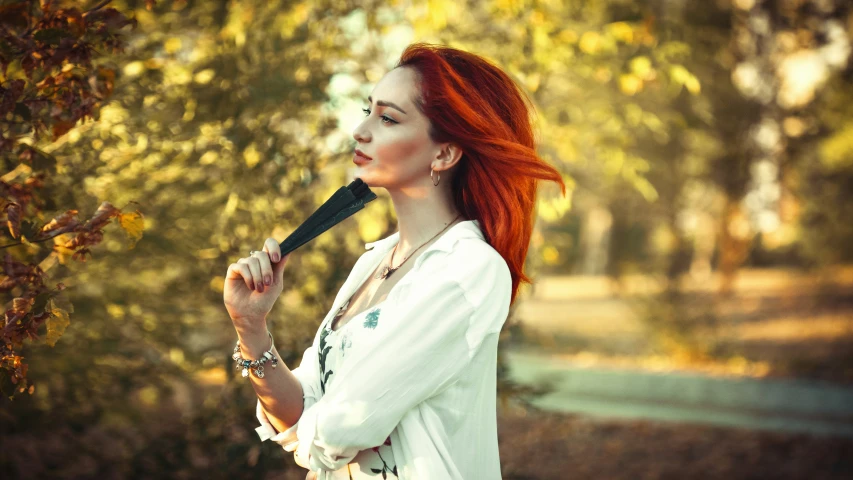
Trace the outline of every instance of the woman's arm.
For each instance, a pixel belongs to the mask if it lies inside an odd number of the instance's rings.
[[[281,360],[277,368],[265,367],[263,378],[258,378],[250,373],[249,378],[270,423],[279,432],[286,430],[297,423],[303,411],[303,388],[301,382]],[[265,327],[262,331],[250,325],[266,325],[265,321],[244,325],[235,325],[243,357],[255,359],[260,357],[269,347],[269,338]],[[280,359],[278,352],[274,349],[273,354]]]
[[[229,265],[225,278],[223,293],[224,303],[238,336],[243,358],[258,359],[270,348],[266,317],[283,290],[283,271],[290,255],[281,256],[280,245],[275,238],[267,238],[264,243],[263,251],[252,251],[249,255]],[[303,410],[303,390],[300,380],[281,362],[281,368],[266,368],[264,378],[248,375],[264,409],[270,414],[269,419],[274,428],[284,430],[298,422]]]

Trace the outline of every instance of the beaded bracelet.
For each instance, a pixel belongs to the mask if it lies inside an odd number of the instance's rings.
[[[259,359],[255,360],[246,359],[242,358],[239,340],[237,342],[232,357],[236,363],[236,369],[242,369],[242,377],[248,377],[250,370],[259,378],[264,378],[264,364],[270,360],[273,368],[277,368],[278,358],[272,352],[274,345],[272,334],[268,331],[271,343],[269,348]]]

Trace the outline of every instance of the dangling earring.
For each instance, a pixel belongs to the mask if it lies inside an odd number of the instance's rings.
[[[437,180],[433,177],[434,171],[431,166],[431,173],[430,175],[433,182],[434,186],[438,186],[438,185],[440,182],[440,172],[439,172]]]

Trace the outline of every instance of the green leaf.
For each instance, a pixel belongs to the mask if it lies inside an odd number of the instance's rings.
[[[50,300],[53,295],[52,291],[47,291],[37,295],[34,300],[32,311],[35,315],[39,315],[45,311],[45,309],[51,309],[52,305],[49,304]]]
[[[53,45],[58,45],[62,38],[71,37],[70,33],[64,30],[60,29],[52,28],[40,30],[35,33],[34,36],[35,39],[41,42],[46,43]]]
[[[25,121],[28,122],[32,120],[30,108],[26,105],[20,102],[15,105],[14,113],[19,116]]]
[[[70,323],[70,318],[68,312],[58,307],[50,300],[49,307],[51,310],[51,315],[46,322],[47,328],[47,333],[46,342],[49,346],[53,347],[61,336],[64,334],[65,330]]]
[[[39,233],[40,228],[38,224],[31,221],[25,220],[21,222],[21,235],[25,238],[29,240],[35,239]]]
[[[57,170],[57,161],[54,156],[34,147],[30,147],[35,151],[32,162],[32,169],[38,171],[43,169],[55,174]]]

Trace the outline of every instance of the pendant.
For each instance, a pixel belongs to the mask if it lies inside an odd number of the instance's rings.
[[[387,279],[396,269],[397,268],[393,269],[388,266],[385,266],[380,274],[375,277],[377,279]]]
[[[242,377],[248,377],[249,373],[249,372],[248,368],[243,368],[242,373]]]
[[[259,365],[255,371],[256,376],[259,378],[263,378],[264,376],[264,369],[262,365]]]

